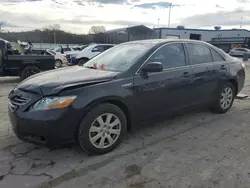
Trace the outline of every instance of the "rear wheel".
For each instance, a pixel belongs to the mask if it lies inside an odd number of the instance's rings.
[[[126,131],[127,124],[126,117],[122,110],[118,107],[112,104],[107,103],[105,104],[101,104],[93,109],[87,114],[82,122],[79,127],[77,133],[77,140],[81,149],[82,149],[89,154],[94,155],[98,155],[107,153],[111,151],[117,147],[120,143]]]
[[[216,102],[213,108],[211,109],[216,113],[226,113],[232,106],[234,101],[235,95],[235,89],[233,84],[229,82],[225,82],[220,89],[220,91],[218,95],[217,96]]]
[[[56,60],[55,63],[55,67],[57,68],[61,67],[63,63],[62,62],[61,60]]]
[[[29,67],[25,67],[21,72],[20,76],[21,80],[23,80],[33,75],[41,72],[41,71],[38,67],[34,66],[27,66]]]

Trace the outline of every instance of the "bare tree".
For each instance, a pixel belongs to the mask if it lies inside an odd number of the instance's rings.
[[[89,31],[89,34],[93,34],[104,33],[106,30],[107,29],[103,26],[92,26]]]
[[[4,31],[2,29],[3,27],[6,23],[6,21],[2,21],[4,20],[0,21],[0,32]]]
[[[59,24],[47,24],[49,25],[45,25],[44,30],[49,30],[51,31],[56,30],[60,30],[60,28],[61,28]]]
[[[60,30],[60,28],[61,28],[59,24],[48,24],[50,25],[46,25],[44,29],[44,30],[53,31],[54,38],[54,42],[56,45],[56,31]]]

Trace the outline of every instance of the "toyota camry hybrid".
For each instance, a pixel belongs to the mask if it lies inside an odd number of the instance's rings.
[[[9,93],[9,115],[14,132],[20,140],[46,145],[50,147],[70,143],[76,143],[85,151],[90,154],[103,154],[111,151],[120,144],[124,135],[145,121],[164,115],[172,115],[182,110],[200,106],[205,106],[217,113],[225,113],[232,107],[235,96],[243,89],[245,78],[245,64],[240,60],[230,56],[219,49],[205,42],[190,40],[169,40],[158,39],[150,40],[134,41],[120,44],[95,57],[82,66],[68,67],[37,74],[25,80]]]

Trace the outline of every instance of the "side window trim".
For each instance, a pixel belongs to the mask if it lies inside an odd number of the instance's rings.
[[[154,54],[163,47],[167,46],[166,45],[174,44],[178,43],[176,44],[181,44],[183,48],[185,59],[185,65],[183,66],[178,67],[170,68],[163,69],[163,71],[173,69],[180,69],[178,68],[189,66],[187,58],[187,55],[185,51],[184,42],[168,42],[170,43],[166,43],[157,48],[142,64],[138,69],[135,74],[136,75],[138,75],[141,69]]]
[[[205,64],[210,63],[212,62],[208,62],[199,64],[192,64],[190,58],[190,53],[189,55],[187,44],[195,44],[204,46],[208,48],[209,49],[212,60],[213,63],[213,55],[211,51],[211,47],[207,45],[202,43],[190,42],[184,42],[185,47],[186,47],[188,59],[189,61],[189,65],[193,66]]]
[[[212,55],[213,62],[217,62],[219,61],[215,61],[214,55],[213,52],[220,56],[224,62],[225,61],[226,61],[218,52],[210,47],[211,48],[209,48]]]

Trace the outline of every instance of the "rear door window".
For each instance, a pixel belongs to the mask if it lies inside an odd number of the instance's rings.
[[[152,55],[148,61],[149,62],[160,62],[163,64],[163,68],[165,69],[179,67],[184,66],[186,65],[186,61],[183,44],[179,43],[174,43],[172,44],[168,44],[163,46],[159,49]]]
[[[99,46],[95,46],[92,51],[99,52],[103,52],[104,50],[105,49],[103,45],[97,45]]]
[[[206,46],[201,44],[191,43],[186,43],[187,46],[190,62],[191,65],[201,64],[211,62],[213,61],[211,52],[210,51],[209,47]]]
[[[213,61],[216,61],[214,62],[219,61],[225,61],[223,57],[217,52],[215,50],[211,49],[212,54],[213,58]]]

